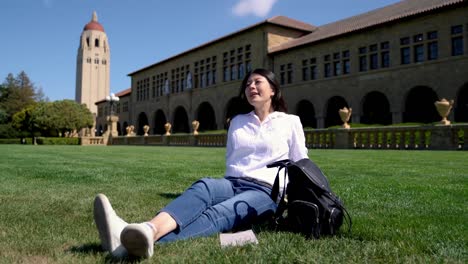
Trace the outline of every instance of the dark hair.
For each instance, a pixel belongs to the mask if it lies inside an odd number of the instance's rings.
[[[287,107],[283,97],[280,89],[280,85],[275,75],[272,71],[260,68],[257,68],[247,74],[243,80],[241,85],[239,94],[239,98],[242,103],[241,109],[247,108],[243,111],[248,112],[253,110],[253,106],[249,104],[245,95],[245,91],[249,77],[253,74],[257,74],[262,76],[266,78],[274,92],[272,99],[272,106],[274,111],[287,112]]]

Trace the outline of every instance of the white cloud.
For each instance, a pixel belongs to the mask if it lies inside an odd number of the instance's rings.
[[[277,1],[278,0],[239,0],[239,2],[234,6],[232,10],[235,15],[240,16],[254,15],[260,17],[265,17],[271,10],[273,6]]]

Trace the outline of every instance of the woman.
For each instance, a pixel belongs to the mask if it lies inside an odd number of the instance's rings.
[[[205,236],[240,228],[272,215],[276,209],[276,203],[270,197],[271,189],[277,172],[277,168],[266,168],[267,164],[284,159],[298,160],[308,157],[302,125],[298,117],[286,114],[286,108],[277,80],[273,72],[263,69],[256,69],[245,77],[241,86],[239,98],[251,108],[249,113],[236,115],[231,121],[228,133],[226,160],[226,170],[224,178],[219,179],[205,178],[198,181],[164,208],[150,221],[137,224],[128,224],[116,215],[107,198],[101,194],[96,197],[94,205],[94,215],[103,248],[118,257],[128,254],[143,257],[152,257],[154,242],[165,242],[194,237]]]

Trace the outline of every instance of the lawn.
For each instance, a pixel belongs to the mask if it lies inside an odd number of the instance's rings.
[[[360,263],[364,262],[379,263],[411,262],[420,263],[468,263],[468,152],[455,151],[309,150],[310,157],[326,172],[333,189],[344,201],[353,219],[353,233],[342,232],[341,236],[316,240],[306,240],[295,234],[274,232],[259,226],[253,227],[260,244],[240,247],[221,248],[217,236],[155,246],[155,257],[142,263]],[[148,220],[159,209],[183,191],[195,180],[205,176],[221,177],[224,171],[224,148],[217,148],[113,146],[108,147],[0,145],[0,263],[100,263],[113,261],[106,252],[101,251],[92,215],[92,205],[95,194],[103,192],[108,196],[118,214],[130,223]]]

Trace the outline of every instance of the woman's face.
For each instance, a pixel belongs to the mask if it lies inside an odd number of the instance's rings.
[[[251,74],[247,81],[245,89],[245,95],[249,103],[256,108],[259,107],[265,106],[265,104],[269,104],[271,106],[271,99],[274,95],[274,92],[270,84],[266,78],[261,75],[253,73],[255,74]]]

